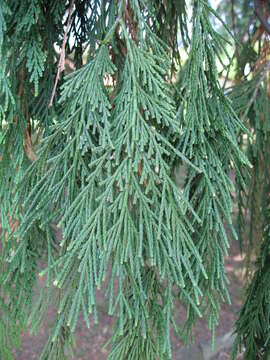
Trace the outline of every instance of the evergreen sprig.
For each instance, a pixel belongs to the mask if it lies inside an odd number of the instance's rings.
[[[269,202],[270,185],[269,180],[270,169],[269,165],[270,147],[270,139],[269,134],[270,128],[268,86],[266,80],[261,81],[261,70],[254,78],[243,80],[241,84],[232,89],[232,96],[235,109],[241,114],[241,112],[247,115],[245,121],[252,130],[251,136],[245,139],[242,133],[241,144],[245,146],[247,155],[253,166],[251,171],[241,170],[245,178],[245,183],[238,184],[238,202],[239,212],[238,216],[239,232],[242,236],[241,243],[243,249],[247,248],[245,261],[247,278],[246,298],[235,325],[236,338],[233,351],[233,359],[240,352],[244,350],[244,359],[266,359],[269,355],[269,292],[268,288],[269,276]],[[252,261],[256,254],[256,262]],[[252,97],[254,101],[250,104]],[[247,103],[249,107],[247,113]],[[255,90],[257,95],[254,97]]]
[[[269,358],[269,328],[270,326],[269,321],[270,317],[269,310],[269,283],[270,279],[269,258],[269,224],[265,231],[265,236],[261,251],[261,255],[257,263],[258,269],[255,273],[249,286],[245,302],[242,307],[238,319],[235,324],[235,330],[237,334],[233,350],[232,358],[235,359],[239,351],[241,352],[244,348],[244,360],[255,359],[261,360]]]
[[[231,221],[233,184],[230,175],[232,167],[249,164],[238,148],[237,135],[240,129],[244,130],[233,109],[230,101],[224,94],[218,82],[217,59],[221,59],[221,55],[224,51],[224,40],[215,30],[209,19],[209,6],[203,1],[196,1],[194,4],[192,36],[190,46],[189,58],[181,73],[183,77],[179,84],[178,90],[180,104],[177,115],[179,119],[183,119],[183,135],[179,147],[190,161],[202,170],[199,174],[188,166],[188,176],[185,186],[184,191],[201,222],[194,222],[194,231],[192,238],[206,270],[207,277],[197,277],[199,286],[203,291],[203,295],[198,301],[200,311],[208,317],[213,341],[215,327],[218,323],[219,301],[230,301],[227,287],[228,281],[224,266],[224,256],[228,255],[229,242],[224,222],[228,226],[234,236],[237,237]],[[191,308],[188,314],[184,330],[187,337],[191,334],[192,325],[197,315],[195,309]],[[197,262],[193,261],[194,274],[198,274]],[[182,295],[180,290],[179,294],[180,300]]]

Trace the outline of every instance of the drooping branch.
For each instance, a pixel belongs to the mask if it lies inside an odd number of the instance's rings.
[[[270,34],[270,25],[264,15],[262,0],[254,0],[254,11],[256,15],[260,21],[263,27],[268,34]]]

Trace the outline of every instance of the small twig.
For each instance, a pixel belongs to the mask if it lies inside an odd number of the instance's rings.
[[[56,90],[58,82],[60,77],[60,73],[64,70],[65,58],[65,48],[67,39],[67,35],[69,30],[71,20],[71,16],[73,7],[75,0],[71,0],[69,8],[69,12],[67,24],[66,29],[64,36],[62,45],[61,50],[60,57],[58,65],[57,73],[53,89],[48,107],[50,108],[52,106]]]
[[[259,79],[258,83],[257,83],[253,94],[249,102],[246,110],[244,115],[244,119],[246,117],[249,110],[256,98],[261,84],[264,80],[267,74],[267,73],[270,69],[270,61],[268,61],[263,72],[263,73]]]
[[[260,0],[254,0],[254,11],[256,15],[260,21],[263,27],[266,31],[269,35],[270,33],[270,25],[264,15],[264,13],[262,5],[262,1]]]
[[[232,28],[234,36],[236,36],[236,29],[235,18],[234,5],[234,1],[236,0],[231,0],[231,10],[232,24]]]
[[[227,72],[226,75],[222,88],[225,89],[227,81],[228,81],[230,69],[234,59],[237,56],[238,52],[238,48],[236,44],[236,48],[235,50],[228,66]],[[255,15],[253,14],[250,18],[247,25],[244,30],[239,39],[239,43],[242,43],[244,40],[245,36],[248,31],[250,26],[254,20],[255,19]]]

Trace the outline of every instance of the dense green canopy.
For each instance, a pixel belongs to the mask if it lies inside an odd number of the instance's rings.
[[[198,318],[207,317],[213,340],[222,302],[230,300],[224,257],[228,255],[229,237],[234,241],[238,236],[232,218],[235,190],[237,195],[239,245],[243,245],[246,238],[245,228],[250,224],[249,268],[251,275],[255,268],[250,264],[254,247],[259,257],[256,273],[248,290],[247,299],[236,325],[238,335],[235,345],[235,354],[245,345],[245,359],[266,359],[270,335],[269,324],[269,171],[269,79],[268,4],[263,1],[224,1],[214,9],[208,0],[72,0],[68,1],[32,0],[0,0],[0,195],[1,235],[0,262],[0,359],[12,359],[12,349],[18,346],[21,331],[28,325],[31,332],[37,332],[45,317],[50,303],[57,304],[58,314],[40,359],[66,360],[74,345],[73,335],[80,313],[91,331],[91,321],[98,322],[96,293],[104,284],[108,301],[108,315],[115,315],[114,335],[108,345],[110,349],[109,359],[167,359],[171,357],[170,328],[174,329],[188,343],[192,337],[192,329]],[[174,302],[182,303],[187,312],[180,324],[174,313]],[[44,287],[40,288],[39,276],[45,276]],[[263,242],[261,256],[258,250]]]

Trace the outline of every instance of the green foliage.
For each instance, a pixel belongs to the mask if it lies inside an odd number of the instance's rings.
[[[235,325],[236,339],[233,352],[233,358],[236,358],[239,351],[243,351],[244,360],[255,359],[269,359],[269,245],[269,220],[270,168],[269,164],[270,154],[270,146],[269,89],[269,44],[264,27],[252,16],[249,20],[249,26],[242,30],[241,44],[235,53],[237,63],[235,84],[230,90],[234,110],[244,123],[251,130],[248,137],[240,131],[239,136],[239,144],[245,152],[252,165],[251,169],[236,167],[242,176],[243,182],[239,176],[236,181],[238,209],[238,229],[241,249],[246,253],[245,268],[247,276],[246,287],[246,298]],[[242,21],[236,18],[235,27],[243,26]],[[248,6],[249,1],[243,1],[243,6]]]
[[[219,84],[216,62],[222,62],[226,43],[209,21],[214,11],[205,0],[195,0],[192,5],[192,31],[188,31],[185,1],[160,2],[151,0],[113,1],[76,1],[68,24],[68,6],[63,2],[31,1],[9,1],[9,9],[2,1],[0,8],[3,20],[0,45],[5,56],[1,70],[2,123],[0,186],[2,238],[1,246],[0,313],[2,317],[0,339],[2,358],[12,356],[5,351],[15,333],[17,341],[21,329],[28,323],[31,332],[37,332],[44,319],[51,302],[57,305],[58,314],[40,359],[65,359],[74,346],[74,334],[80,313],[90,328],[90,314],[98,322],[97,292],[105,281],[109,315],[116,315],[114,334],[109,343],[110,349],[109,359],[171,359],[170,331],[172,326],[188,342],[192,336],[192,329],[197,317],[207,316],[213,339],[221,301],[229,300],[224,262],[228,247],[225,222],[236,238],[231,218],[233,185],[230,176],[231,169],[249,165],[237,142],[238,133],[245,130],[232,108],[232,104]],[[48,107],[57,71],[58,55],[54,49],[56,44],[60,46],[67,35],[65,56],[76,68],[60,78],[52,108]],[[180,74],[179,84],[173,86],[172,79],[180,61],[178,32],[189,56]],[[177,300],[186,307],[186,319],[179,325],[175,319],[174,304]],[[187,169],[184,189],[176,185],[175,172],[180,165]],[[46,277],[43,288],[39,289],[37,274]],[[63,232],[60,240],[57,234],[56,226]]]
[[[244,357],[245,360],[252,359],[261,360],[269,358],[269,325],[270,318],[269,309],[269,283],[270,279],[269,258],[269,216],[268,221],[265,231],[264,240],[261,251],[261,255],[257,263],[258,269],[255,273],[249,286],[245,302],[241,309],[240,315],[235,325],[237,333],[237,337],[234,345],[233,354],[233,358],[235,358],[238,350],[242,350],[243,346],[245,348]]]
[[[229,245],[227,234],[224,225],[224,220],[236,238],[237,236],[232,225],[230,214],[232,210],[231,192],[233,185],[230,176],[231,166],[236,167],[240,163],[246,163],[237,145],[237,133],[242,126],[238,120],[232,108],[230,101],[225,97],[219,84],[216,66],[216,54],[221,57],[223,40],[211,26],[208,15],[208,7],[199,2],[195,7],[192,36],[191,49],[188,61],[184,69],[184,79],[181,83],[181,97],[184,101],[180,106],[178,114],[184,117],[183,131],[184,135],[179,146],[192,163],[203,169],[201,174],[196,173],[192,168],[188,168],[188,176],[186,182],[185,191],[194,209],[202,221],[194,224],[194,233],[193,238],[207,273],[207,278],[200,277],[200,285],[204,292],[201,301],[201,307],[209,320],[209,325],[213,336],[215,327],[218,322],[219,306],[219,301],[229,300],[229,295],[226,286],[228,282],[224,267],[224,256],[228,254],[227,250]],[[191,326],[196,315],[195,310],[191,309],[186,326],[187,335],[191,330]],[[210,29],[206,36],[203,29]]]
[[[270,128],[268,86],[266,80],[261,81],[261,72],[255,78],[249,81],[244,81],[233,90],[233,99],[236,110],[240,113],[248,110],[247,124],[253,130],[251,135],[245,142],[245,138],[241,136],[241,142],[245,147],[246,152],[253,166],[249,173],[243,169],[241,170],[245,178],[245,183],[238,184],[238,205],[239,209],[238,218],[239,231],[241,235],[241,246],[245,248],[245,239],[248,239],[248,248],[246,258],[246,269],[250,282],[247,290],[246,299],[235,325],[237,336],[234,346],[234,359],[239,351],[245,348],[244,359],[266,359],[269,354],[269,289],[268,285],[269,279],[269,220],[270,169],[269,165],[270,147]],[[259,89],[252,105],[250,101],[256,88]],[[251,261],[256,254],[256,264]],[[250,220],[247,227],[247,216]]]

